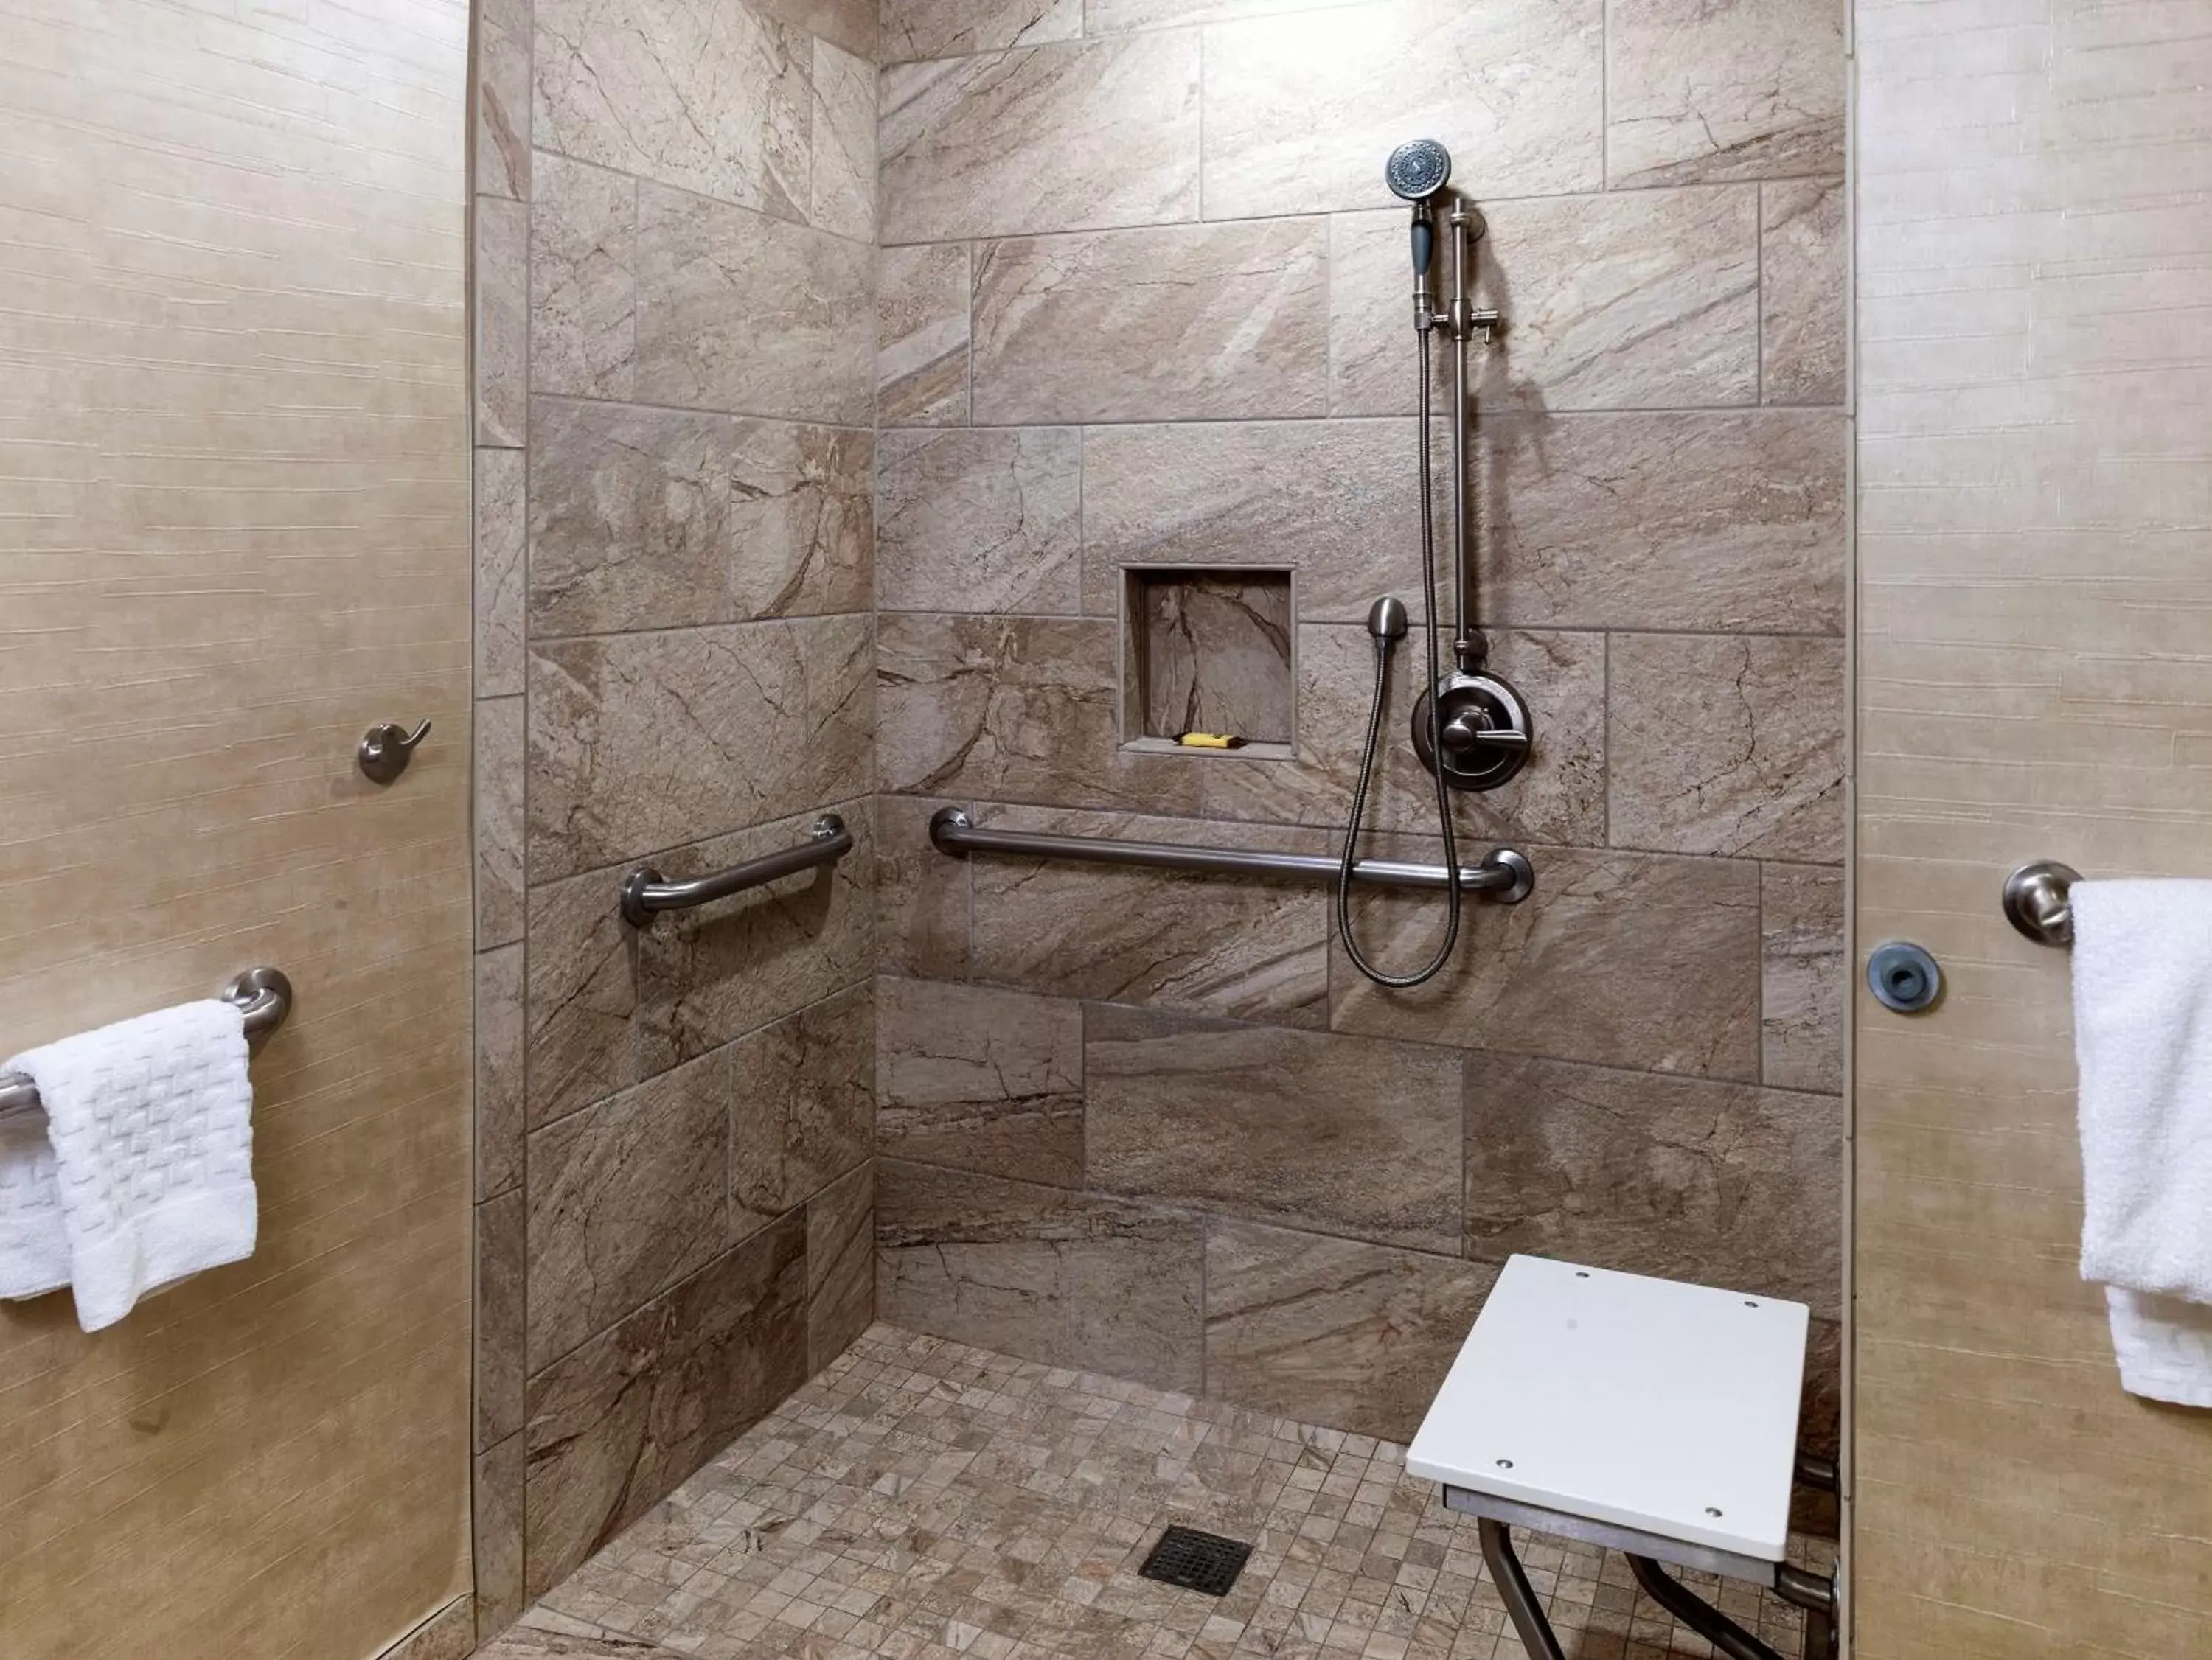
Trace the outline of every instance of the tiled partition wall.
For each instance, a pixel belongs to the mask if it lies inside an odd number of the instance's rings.
[[[871,6],[559,0],[482,0],[477,138],[479,956],[477,1576],[487,1635],[833,1357],[868,1319],[873,930],[872,519],[875,21]],[[831,874],[633,932],[617,918],[617,884],[641,859],[682,878],[800,840],[827,808],[843,813],[860,845]]]
[[[1844,534],[1843,38],[1838,0],[1385,0],[1338,6],[1159,0],[889,0],[880,94],[878,578],[879,692],[878,1310],[897,1324],[1364,1432],[1408,1433],[1506,1254],[1528,1250],[1804,1300],[1817,1313],[1814,1439],[1833,1437],[1839,1307]],[[948,801],[1003,826],[1309,851],[1333,850],[1349,799],[1372,666],[1361,619],[1376,593],[1417,594],[1415,367],[1403,211],[1381,182],[1387,152],[1419,135],[1443,139],[1488,219],[1482,289],[1506,321],[1480,372],[1480,600],[1499,664],[1534,703],[1538,756],[1514,786],[1460,806],[1468,833],[1525,845],[1540,874],[1528,904],[1475,910],[1449,971],[1418,992],[1377,991],[1346,963],[1324,888],[933,853],[924,825]],[[1141,752],[1123,745],[1121,567],[1183,561],[1293,571],[1297,759]],[[1363,898],[1368,948],[1400,966],[1428,954],[1443,908],[1434,895]],[[1399,739],[1376,848],[1437,860],[1419,774]],[[1402,674],[1389,730],[1406,730]]]

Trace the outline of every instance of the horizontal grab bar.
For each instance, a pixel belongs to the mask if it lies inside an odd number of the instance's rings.
[[[1340,862],[1332,856],[1133,841],[977,827],[964,809],[949,807],[939,809],[930,821],[929,835],[938,851],[956,857],[986,852],[1226,875],[1285,875],[1326,881],[1336,880]],[[1461,869],[1459,887],[1500,904],[1517,904],[1533,890],[1534,874],[1531,863],[1518,849],[1494,848],[1480,865]],[[1354,864],[1353,880],[1381,886],[1443,891],[1449,874],[1443,866],[1366,859]]]
[[[836,863],[854,846],[854,836],[838,815],[824,813],[816,822],[807,843],[681,883],[666,881],[656,868],[643,864],[632,870],[621,884],[620,914],[633,928],[647,929],[659,912],[693,908],[799,872]]]
[[[290,1010],[294,992],[288,977],[279,969],[264,966],[248,970],[234,978],[219,995],[240,1009],[245,1033],[251,1044],[265,1037],[283,1025]],[[43,1111],[35,1083],[19,1073],[0,1073],[0,1124],[9,1124]]]

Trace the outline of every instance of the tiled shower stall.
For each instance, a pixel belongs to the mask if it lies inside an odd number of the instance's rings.
[[[842,3],[481,0],[476,128],[478,961],[477,1556],[482,1629],[497,1629],[830,1362],[870,1321],[1384,1439],[1407,1436],[1505,1255],[1526,1250],[1805,1300],[1816,1317],[1808,1439],[1833,1445],[1841,1289],[1844,489],[1843,9],[1813,0],[1427,0]],[[1487,223],[1478,294],[1504,321],[1479,365],[1473,492],[1480,619],[1536,715],[1536,758],[1508,789],[1456,802],[1464,835],[1526,847],[1538,886],[1517,908],[1475,906],[1450,969],[1418,992],[1378,991],[1334,947],[1326,888],[939,854],[925,828],[941,805],[1018,827],[1330,853],[1349,807],[1373,669],[1363,616],[1378,593],[1418,602],[1417,381],[1402,210],[1382,185],[1383,156],[1418,136],[1442,137]],[[683,877],[792,842],[829,809],[859,839],[834,872],[630,930],[612,891],[640,861]],[[1403,740],[1413,672],[1400,653],[1376,850],[1438,860],[1427,777]],[[1443,911],[1436,895],[1361,895],[1354,920],[1389,961],[1425,957]],[[1246,750],[1184,753],[1161,740],[1192,711],[1242,725]]]

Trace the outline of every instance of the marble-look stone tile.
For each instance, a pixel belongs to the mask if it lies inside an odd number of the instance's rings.
[[[474,1208],[474,1448],[482,1451],[521,1428],[525,1409],[527,1250],[526,1197],[520,1188],[512,1188]]]
[[[805,1219],[796,1214],[741,1245],[530,1379],[526,1507],[529,1595],[542,1595],[803,1382],[807,1365]]]
[[[465,1593],[451,1601],[381,1655],[377,1660],[467,1660],[476,1647],[476,1615],[471,1596]]]
[[[474,781],[476,945],[483,950],[521,938],[524,923],[525,767],[524,699],[514,697],[485,700],[474,706]]]
[[[1405,421],[1224,422],[1097,427],[1084,433],[1082,497],[1085,610],[1112,616],[1121,608],[1122,566],[1152,563],[1288,566],[1295,572],[1301,621],[1361,621],[1377,594],[1396,591],[1412,604],[1419,582],[1416,422]],[[1404,265],[1405,222],[1403,215],[1393,216],[1398,264]]]
[[[729,1243],[730,1096],[728,1057],[718,1053],[704,1056],[533,1132],[529,1157],[529,1361],[533,1373],[706,1263]]]
[[[1498,1270],[1492,1265],[1217,1219],[1206,1226],[1206,1386],[1207,1395],[1246,1407],[1400,1442],[1410,1440],[1486,1298]]]
[[[548,880],[865,792],[868,786],[875,686],[868,618],[845,615],[554,641],[532,650],[530,700],[530,865],[533,880]]]
[[[1768,403],[1832,404],[1844,402],[1846,385],[1845,324],[1850,289],[1846,258],[1847,188],[1841,179],[1782,180],[1760,185],[1763,397]]]
[[[525,1439],[519,1432],[476,1457],[473,1465],[471,1520],[477,1642],[488,1643],[511,1627],[528,1605],[524,1592],[524,1534]]]
[[[1204,210],[1219,217],[1352,209],[1388,203],[1382,160],[1410,135],[1444,133],[1455,156],[1454,185],[1482,198],[1547,194],[1603,187],[1603,0],[1388,0],[1382,3],[1218,24],[1205,30]]]
[[[1844,6],[1837,0],[1613,0],[1608,8],[1606,52],[1607,182],[1613,186],[1754,179],[1843,172],[1845,100]]]
[[[1830,1093],[1842,1090],[1849,966],[1845,954],[1844,881],[1839,869],[1769,864],[1762,867],[1762,1081],[1772,1087]]]
[[[975,420],[993,424],[1306,416],[1322,414],[1326,399],[1327,233],[1325,220],[1278,220],[1019,238],[980,245],[975,257],[973,400]]]
[[[1517,1251],[1805,1302],[1824,1318],[1838,1316],[1841,1288],[1843,1110],[1836,1097],[1487,1054],[1467,1067],[1467,1251],[1498,1262]]]
[[[939,799],[884,794],[875,797],[874,807],[878,832],[875,894],[880,972],[942,979],[964,979],[969,959],[969,861],[941,855],[930,843],[927,828],[932,815],[948,803]]]
[[[1747,185],[1485,202],[1486,233],[1478,245],[1476,300],[1499,311],[1504,325],[1490,343],[1472,349],[1471,376],[1482,408],[1616,409],[1752,404],[1758,400],[1759,323],[1758,187]],[[1416,349],[1405,308],[1407,219],[1402,210],[1337,215],[1331,219],[1331,413],[1344,415],[1411,414],[1417,403]],[[1448,397],[1448,354],[1438,342],[1438,397]]]
[[[1231,21],[1248,17],[1276,15],[1321,9],[1343,3],[1345,0],[1083,0],[1083,31],[1092,36],[1135,30]]]
[[[1623,847],[1840,863],[1844,836],[1844,650],[1843,641],[1826,639],[1620,634],[1610,641],[1608,684],[1608,808],[1611,843]]]
[[[1319,885],[993,856],[972,861],[971,972],[976,979],[1046,994],[1131,1003],[1304,1027],[1326,1025],[1328,892]],[[1333,838],[1322,831],[978,805],[977,821],[1015,828],[1139,840],[1262,847],[1308,853],[1330,851]]]
[[[1122,749],[1118,626],[1109,621],[886,613],[878,620],[878,751],[884,789],[900,791],[1077,805],[1190,808],[1202,779],[1185,755],[1141,753]]]
[[[524,1056],[526,1038],[522,945],[519,941],[476,956],[474,997],[475,1032],[474,1060],[475,1190],[477,1199],[485,1199],[519,1185],[522,1177],[526,1112]]]
[[[877,981],[877,1148],[887,1156],[1066,1187],[1081,1184],[1084,1160],[1083,1010],[1076,1003],[1005,991],[888,976]]]
[[[1196,1391],[1201,1378],[1201,1224],[1187,1215],[1044,1186],[884,1159],[877,1163],[878,1310],[879,1318],[908,1328],[989,1347],[1051,1365],[1096,1371],[1165,1388]]]
[[[811,222],[817,228],[873,244],[876,226],[878,70],[872,64],[825,40],[816,39],[812,48],[812,105]]]
[[[479,447],[473,453],[474,502],[473,517],[473,690],[477,698],[516,695],[524,689],[523,602],[526,528],[525,487],[527,458],[521,451]]]
[[[879,58],[881,39],[878,0],[746,0],[756,10],[793,24],[810,34],[830,42],[858,57],[873,61]]]
[[[1287,746],[1294,737],[1294,626],[1289,573],[1223,571],[1146,571],[1133,580],[1125,633],[1127,645],[1126,736],[1170,739],[1192,731],[1232,734],[1256,742]]]
[[[536,0],[534,137],[539,148],[787,218],[803,218],[809,201],[811,39],[804,32],[744,5],[696,6],[680,0]]]
[[[872,312],[872,246],[649,185],[640,188],[636,395],[640,401],[849,426],[865,426],[871,417],[874,380],[872,340],[865,319]]]
[[[872,982],[866,980],[739,1039],[728,1048],[731,1112],[730,1204],[734,1234],[741,1238],[794,1209],[868,1159],[872,1150],[877,1077]]]
[[[806,1212],[808,1300],[808,1369],[811,1376],[827,1366],[862,1333],[874,1319],[874,1165],[871,1159],[809,1197]]]
[[[872,601],[872,439],[865,432],[660,409],[539,398],[533,411],[529,601],[533,639],[868,609]]]
[[[1080,609],[1084,435],[1075,428],[991,428],[885,433],[878,441],[877,491],[878,604],[892,610],[1074,612]]]
[[[877,421],[881,427],[956,425],[967,420],[971,278],[967,243],[884,248],[878,257]]]
[[[475,128],[473,187],[477,194],[525,201],[531,197],[532,0],[482,0],[475,8],[474,73]]]
[[[1774,411],[1495,417],[1482,421],[1476,439],[1480,588],[1486,618],[1521,626],[1841,633],[1844,609],[1847,433],[1839,411]]]
[[[532,391],[625,400],[635,394],[638,184],[635,179],[543,153],[536,160],[535,199],[531,208],[531,383]]]
[[[1016,48],[981,55],[893,65],[884,72],[880,125],[882,225],[885,242],[899,244],[1114,226],[1156,224],[1198,218],[1200,38],[1196,31],[1169,32]]]
[[[875,837],[866,799],[838,809],[856,838],[854,850],[827,870],[802,874],[705,908],[662,915],[649,930],[629,930],[615,910],[616,874],[605,870],[532,888],[527,971],[532,1122],[542,1125],[854,984],[872,972],[875,952],[871,906]],[[698,875],[800,842],[817,815],[806,814],[655,857],[654,865],[672,881]]]
[[[472,270],[474,418],[475,443],[482,446],[520,447],[526,440],[529,360],[529,206],[515,202],[480,196],[474,203]]]
[[[1247,1026],[1094,1005],[1085,1012],[1084,1076],[1085,1176],[1093,1188],[1357,1239],[1456,1254],[1461,1248],[1461,1057],[1452,1051],[1266,1026]]]
[[[1367,982],[1340,955],[1332,970],[1335,1028],[1382,1036],[1748,1081],[1757,1076],[1759,1036],[1759,867],[1746,862],[1530,846],[1537,878],[1533,895],[1515,907],[1477,903],[1466,910],[1460,944],[1448,966],[1418,990],[1384,991]],[[1364,952],[1387,969],[1425,962],[1439,936],[1443,908],[1433,894],[1358,890],[1352,911]],[[1376,855],[1437,863],[1441,853],[1433,837],[1375,837]]]
[[[881,61],[888,64],[956,57],[1080,37],[1084,31],[1084,0],[885,0],[882,7]]]

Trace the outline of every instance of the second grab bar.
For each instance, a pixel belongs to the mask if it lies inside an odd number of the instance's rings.
[[[836,863],[855,845],[852,833],[841,817],[833,812],[817,818],[808,842],[690,881],[669,882],[652,865],[640,865],[626,876],[620,889],[620,915],[635,929],[649,928],[659,912],[693,908],[793,874]]]
[[[975,851],[1231,875],[1286,875],[1334,881],[1339,874],[1339,860],[1334,856],[1141,842],[977,827],[964,809],[949,807],[939,809],[930,821],[929,838],[939,851],[958,857]],[[1516,849],[1495,847],[1479,865],[1460,869],[1460,888],[1500,904],[1517,904],[1533,890],[1534,874],[1528,858]],[[1354,880],[1387,887],[1442,890],[1449,880],[1444,866],[1363,859],[1353,866]]]

